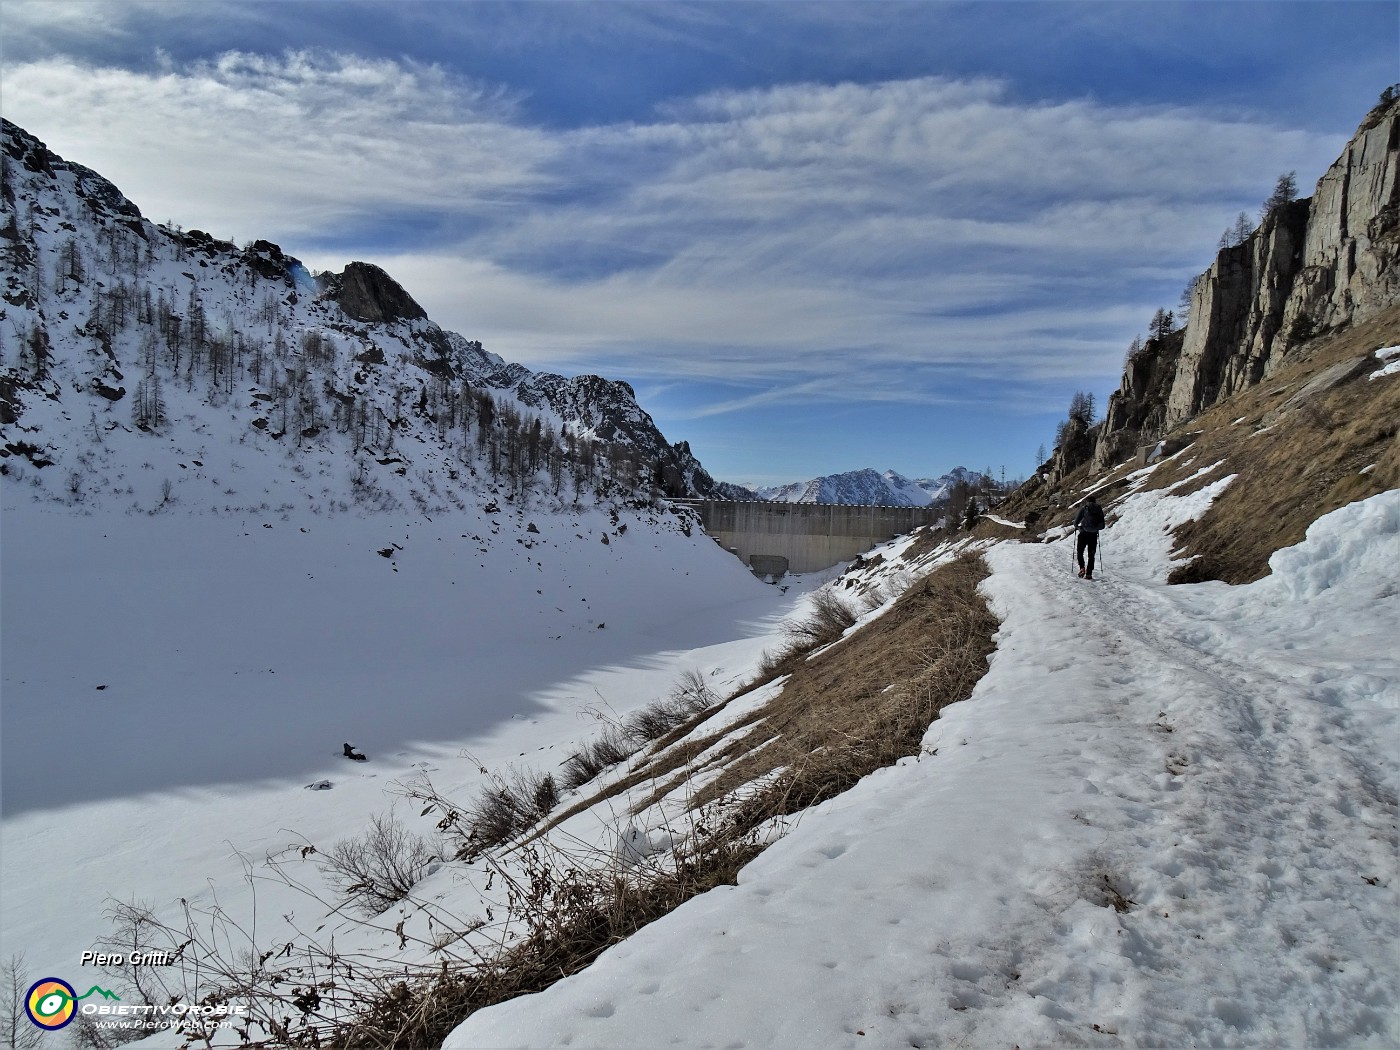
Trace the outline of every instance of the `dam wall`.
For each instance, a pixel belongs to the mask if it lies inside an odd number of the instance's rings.
[[[706,532],[761,575],[780,575],[783,570],[798,573],[820,570],[851,559],[877,545],[920,526],[934,524],[942,514],[928,507],[836,505],[757,501],[681,500],[699,513]]]

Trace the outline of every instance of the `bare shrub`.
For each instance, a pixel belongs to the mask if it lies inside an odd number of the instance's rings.
[[[684,723],[690,716],[690,712],[684,707],[669,698],[663,698],[654,701],[628,716],[621,728],[627,739],[640,746],[663,736],[674,728]]]
[[[533,796],[534,808],[538,818],[546,815],[556,807],[559,801],[559,793],[557,784],[552,774],[543,774],[534,785]]]
[[[409,831],[390,812],[372,817],[371,826],[363,835],[338,842],[322,856],[320,867],[345,898],[358,910],[369,916],[379,915],[396,903],[408,897],[414,885],[424,876],[429,865],[439,857],[423,838]]]
[[[881,607],[889,599],[889,595],[884,584],[877,583],[864,592],[860,597],[860,606],[863,613],[870,613]]]
[[[711,688],[706,678],[698,669],[691,668],[682,672],[670,694],[670,698],[692,715],[701,713],[714,705],[720,698]]]
[[[468,967],[421,969],[392,984],[385,982],[333,1029],[334,1045],[379,1048],[438,1047],[448,1032],[476,1010],[549,987],[563,977],[581,971],[611,946],[695,896],[717,886],[735,884],[739,869],[762,849],[754,838],[702,833],[662,863],[626,874],[612,864],[583,863],[542,841],[521,850],[522,871],[494,868],[505,885],[514,937],[500,941],[497,951],[478,955]],[[304,1035],[297,1045],[313,1045]]]
[[[559,798],[558,786],[552,774],[541,774],[532,769],[519,770],[513,769],[505,775],[488,773],[488,783],[481,788],[473,801],[466,807],[459,826],[466,838],[457,852],[458,858],[475,857],[486,849],[505,843],[543,818],[557,805]]]
[[[163,933],[152,904],[132,898],[127,901],[109,901],[104,911],[110,932],[96,944],[97,951],[123,961],[105,968],[106,972],[134,990],[143,1004],[149,1006],[168,1003],[175,990],[167,980],[164,968],[138,965],[129,961],[134,957],[141,957],[161,946]]]
[[[662,737],[713,707],[721,699],[710,687],[703,673],[696,669],[688,669],[682,673],[666,697],[654,701],[628,716],[622,724],[622,733],[625,738],[639,747]]]
[[[575,789],[587,783],[604,770],[624,761],[636,753],[637,745],[627,738],[623,730],[609,726],[600,736],[585,744],[567,758],[564,764],[563,784],[568,789]]]
[[[812,593],[812,611],[804,618],[785,625],[785,634],[791,641],[808,649],[827,644],[836,640],[856,622],[856,615],[829,586]]]
[[[775,649],[765,649],[760,658],[755,674],[755,679],[745,688],[755,688],[785,674],[789,674],[807,651],[809,646],[793,640]]]
[[[0,966],[0,1038],[5,1046],[26,1050],[39,1046],[42,1032],[29,1021],[25,1011],[25,999],[30,982],[26,967],[24,954],[10,955]]]
[[[756,671],[756,676],[759,681],[768,681],[782,673],[780,669],[788,653],[781,649],[774,650],[765,648],[760,656]]]

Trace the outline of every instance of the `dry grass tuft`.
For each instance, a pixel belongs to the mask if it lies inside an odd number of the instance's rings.
[[[739,870],[762,849],[754,840],[702,835],[667,868],[628,872],[614,867],[601,869],[575,865],[566,857],[542,847],[529,847],[523,854],[523,876],[507,877],[513,912],[521,927],[517,936],[500,953],[482,958],[471,968],[448,969],[386,984],[355,1019],[338,1027],[331,1045],[349,1050],[422,1050],[439,1046],[450,1031],[476,1010],[544,989],[590,964],[605,950],[695,896],[717,886],[735,884]]]
[[[709,710],[719,699],[700,672],[694,669],[683,672],[677,683],[667,696],[654,701],[628,716],[623,722],[622,731],[624,736],[639,747],[664,737],[678,727],[689,724],[695,717]]]
[[[831,643],[840,638],[857,620],[856,614],[831,587],[824,587],[811,594],[812,611],[802,619],[789,623],[785,629],[786,636],[794,646],[807,650]]]
[[[603,771],[626,760],[636,753],[638,745],[622,727],[609,726],[597,737],[583,745],[566,759],[564,765],[563,782],[566,789],[572,790],[587,784]]]
[[[1214,580],[1245,584],[1268,574],[1268,558],[1279,549],[1301,542],[1313,520],[1346,504],[1400,486],[1400,379],[1367,380],[1368,366],[1340,385],[1309,395],[1302,391],[1311,378],[1330,366],[1362,358],[1371,349],[1400,337],[1399,307],[1317,348],[1312,356],[1283,370],[1266,382],[1218,405],[1190,422],[1200,433],[1192,449],[1192,466],[1158,471],[1152,486],[1164,486],[1201,467],[1223,459],[1220,470],[1192,484],[1198,486],[1225,474],[1238,475],[1201,518],[1177,528],[1178,554],[1192,557],[1168,577],[1174,583]]]

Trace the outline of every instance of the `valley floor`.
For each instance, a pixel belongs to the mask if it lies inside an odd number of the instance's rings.
[[[1400,899],[1396,843],[1400,686],[1394,639],[1400,636],[1400,491],[1348,506],[1315,524],[1306,543],[1275,555],[1272,576],[1249,586],[1165,587],[1167,526],[1199,512],[1210,491],[1187,497],[1140,493],[1105,537],[1107,563],[1093,583],[1074,578],[1067,542],[999,545],[987,555],[994,571],[985,587],[1003,624],[991,668],[969,702],[951,706],[927,733],[924,751],[804,815],[796,829],[743,870],[738,885],[700,896],[550,989],[475,1014],[443,1044],[455,1050],[492,1047],[1393,1046],[1400,1042]]]

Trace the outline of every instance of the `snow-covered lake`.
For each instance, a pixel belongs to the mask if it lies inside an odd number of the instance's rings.
[[[23,504],[4,511],[0,571],[3,575],[3,929],[6,954],[23,950],[32,973],[75,974],[80,952],[106,931],[103,913],[108,898],[160,904],[214,896],[235,909],[244,890],[240,853],[256,858],[297,838],[325,843],[361,831],[369,816],[394,804],[394,782],[427,770],[445,790],[469,794],[480,780],[478,762],[494,769],[515,761],[552,771],[576,741],[595,734],[599,715],[616,717],[668,691],[680,670],[694,666],[723,680],[748,669],[797,595],[761,583],[699,531],[690,537],[625,516],[623,535],[605,513],[504,515],[478,520],[303,515],[294,519],[109,513],[88,517]],[[341,757],[347,740],[371,757],[362,765]],[[304,785],[326,779],[334,788],[310,792]],[[392,561],[376,552],[397,545]]]

